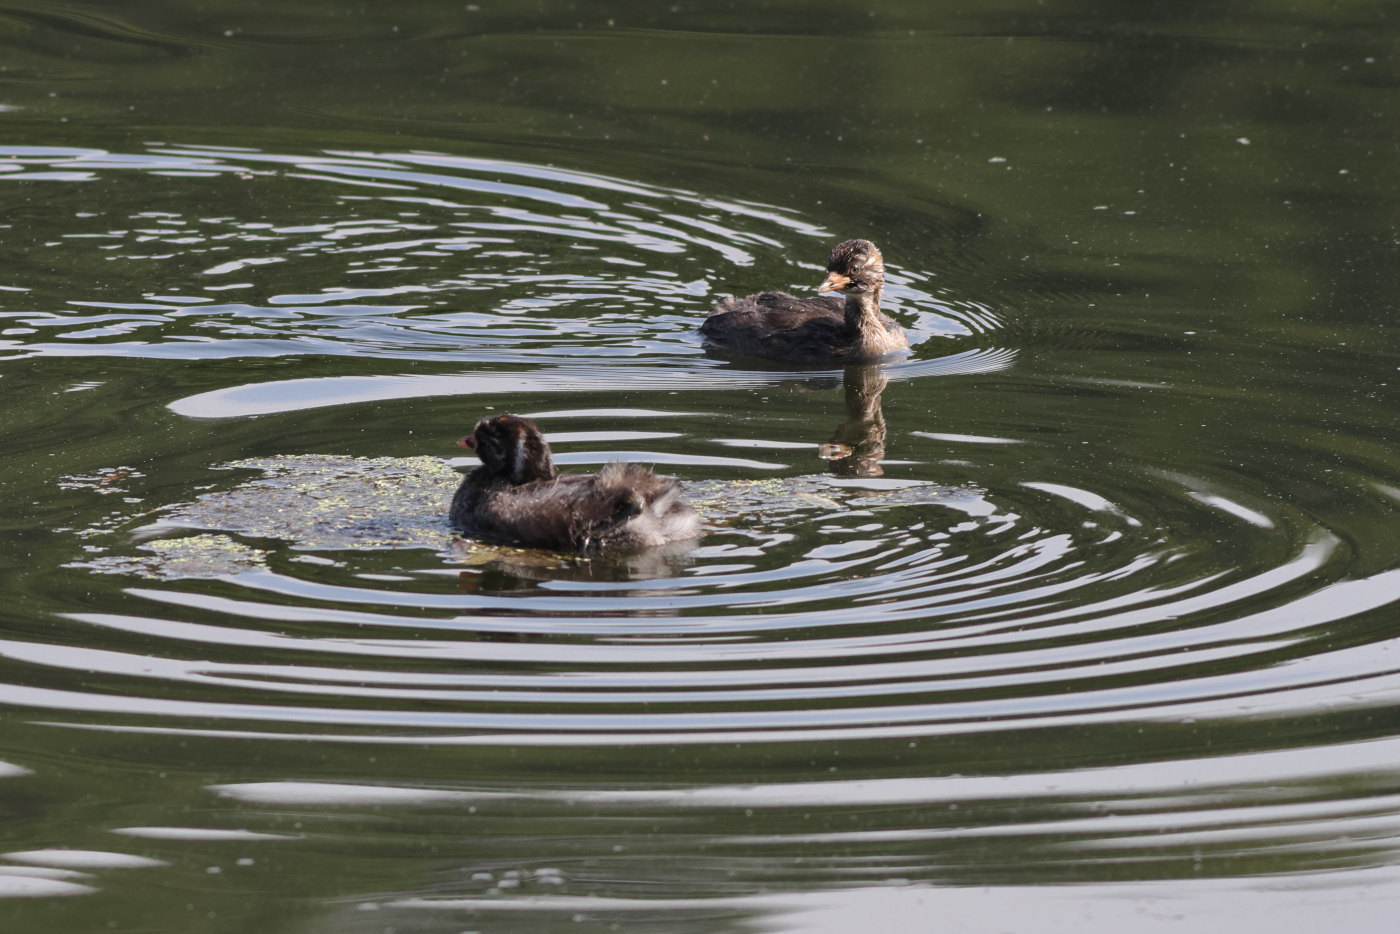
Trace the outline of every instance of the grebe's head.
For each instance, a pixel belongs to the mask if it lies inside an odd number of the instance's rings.
[[[883,286],[884,276],[883,257],[877,247],[867,239],[853,239],[841,243],[833,248],[827,265],[828,275],[819,288],[818,292],[836,292],[856,294],[878,290]]]
[[[471,433],[458,440],[457,445],[475,451],[489,474],[513,484],[521,484],[543,479],[552,479],[556,474],[549,448],[537,426],[527,419],[510,415],[502,415],[480,420]]]

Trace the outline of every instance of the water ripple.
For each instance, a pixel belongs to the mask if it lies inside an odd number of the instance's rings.
[[[64,391],[36,396],[75,463],[48,488],[67,565],[28,572],[50,607],[43,632],[17,625],[0,638],[0,698],[43,724],[96,733],[279,743],[278,780],[210,783],[208,794],[255,808],[385,809],[499,808],[509,818],[572,813],[579,840],[613,841],[621,824],[763,810],[773,819],[706,837],[727,881],[736,863],[780,873],[820,842],[826,880],[848,886],[866,878],[869,849],[907,844],[911,878],[971,878],[991,864],[1051,879],[1063,853],[1190,874],[1199,849],[1297,866],[1394,857],[1391,740],[1291,751],[1256,725],[1383,715],[1400,697],[1400,657],[1389,623],[1400,579],[1382,550],[1400,494],[1393,454],[1342,415],[1330,415],[1291,452],[1241,442],[1212,459],[1151,456],[1130,432],[1149,393],[1191,404],[1221,387],[1079,375],[1009,395],[1025,351],[1007,344],[1000,313],[971,297],[939,294],[891,249],[889,305],[918,343],[909,360],[843,371],[763,366],[710,357],[693,332],[720,290],[812,289],[834,232],[788,209],[543,165],[429,153],[277,153],[165,145],[140,154],[0,146],[0,180],[51,195],[62,227],[23,245],[45,257],[0,283],[0,342],[17,399],[33,359],[67,373]],[[484,547],[454,538],[442,515],[464,465],[450,441],[482,413],[511,410],[539,420],[566,470],[628,458],[675,474],[706,523],[701,541],[638,555],[571,556]],[[312,757],[336,744],[406,747],[481,771],[434,782],[344,771],[324,782]],[[0,869],[0,893],[87,891],[74,867],[121,868],[120,852],[17,850],[48,875]],[[299,843],[321,831],[146,824],[111,831],[124,839]],[[1087,392],[1122,395],[1113,422],[1065,440]],[[953,417],[969,383],[1008,409],[977,422]],[[558,779],[559,749],[575,748],[612,777]],[[138,436],[115,462],[93,464],[87,439]],[[454,904],[447,888],[394,901],[406,913]],[[1049,402],[1035,422],[1012,410],[1042,390]],[[1278,465],[1266,484],[1238,468],[1247,458]],[[116,423],[85,408],[88,390],[100,389]],[[594,893],[631,905],[624,883]],[[645,859],[632,857],[629,879],[649,879]],[[540,769],[535,786],[499,779]],[[653,844],[692,852],[658,829]],[[1319,851],[1319,839],[1370,836]],[[84,210],[99,185],[108,210]],[[61,277],[71,265],[113,274]]]
[[[461,564],[443,526],[437,556],[389,552],[391,573],[375,570],[384,560],[319,544],[320,563],[275,545],[268,567],[232,574],[214,592],[178,586],[125,588],[134,612],[72,612],[71,621],[170,646],[166,656],[8,642],[0,652],[8,660],[162,683],[161,698],[123,703],[131,716],[257,723],[271,735],[303,736],[315,724],[336,738],[378,742],[664,745],[925,737],[1158,720],[1203,721],[1305,710],[1321,697],[1363,707],[1392,702],[1400,688],[1400,667],[1389,659],[1390,641],[1323,649],[1313,643],[1320,627],[1391,604],[1400,572],[1339,578],[1348,550],[1340,537],[1321,528],[1273,567],[1204,568],[1163,534],[1165,515],[1133,512],[1106,496],[1066,484],[1026,481],[1017,496],[878,478],[834,478],[764,480],[763,495],[784,505],[776,516],[748,511],[749,480],[691,483],[711,530],[700,546],[634,564],[558,559],[539,565],[504,555]],[[1240,494],[1180,477],[1181,491],[1164,509],[1228,527],[1242,540],[1298,521],[1225,506]],[[235,489],[175,510],[181,524],[301,541],[297,527],[251,525]],[[106,697],[9,685],[10,702],[82,710],[101,710]],[[277,484],[317,498],[317,480],[294,460],[274,464]],[[392,501],[394,510],[439,510],[453,480],[443,483]],[[606,445],[633,432],[556,432],[565,460],[571,447]],[[195,660],[213,646],[243,658]],[[544,422],[565,423],[588,413],[542,415]],[[614,449],[573,459],[591,463],[619,454]],[[1346,702],[1334,690],[1339,678],[1351,685]],[[224,700],[196,699],[214,685]],[[283,735],[275,723],[300,725]]]
[[[706,198],[698,193],[521,163],[421,153],[335,153],[296,156],[172,146],[138,153],[0,146],[0,179],[15,186],[80,181],[103,186],[122,173],[136,173],[149,186],[170,187],[170,175],[207,177],[207,184],[252,189],[279,209],[233,212],[134,209],[128,216],[80,210],[92,193],[73,188],[74,227],[46,246],[56,261],[71,265],[109,264],[112,274],[69,296],[63,307],[31,307],[12,299],[0,313],[0,349],[11,355],[88,355],[193,359],[317,354],[446,361],[534,362],[550,359],[692,356],[699,351],[693,331],[723,290],[745,292],[776,286],[812,293],[834,235],[779,207]],[[926,292],[891,256],[887,294],[890,311],[903,320],[925,356],[937,356],[940,338],[969,335],[996,326],[988,310]],[[33,285],[15,270],[9,288],[27,292]],[[296,292],[279,287],[294,275]]]

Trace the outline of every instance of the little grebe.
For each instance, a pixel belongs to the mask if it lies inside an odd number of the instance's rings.
[[[700,534],[699,518],[682,498],[677,481],[655,475],[650,469],[636,464],[609,463],[598,474],[558,474],[550,450],[536,424],[524,418],[504,415],[482,420],[457,444],[475,451],[482,463],[466,476],[453,497],[449,513],[450,523],[474,536],[492,542],[562,550],[580,550],[601,546],[641,548],[689,539]]]
[[[873,361],[910,346],[902,327],[878,308],[884,281],[883,256],[871,241],[856,238],[839,244],[832,250],[827,266],[829,273],[817,292],[842,292],[845,299],[824,295],[812,298],[799,298],[783,292],[768,291],[742,298],[724,298],[699,328],[701,334],[715,345],[745,354],[794,363],[847,364]]]

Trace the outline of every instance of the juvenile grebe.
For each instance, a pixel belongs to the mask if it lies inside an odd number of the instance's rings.
[[[805,299],[782,292],[768,291],[742,298],[729,297],[719,302],[698,331],[713,344],[737,352],[785,362],[841,365],[874,361],[910,346],[902,326],[878,309],[884,281],[883,257],[869,240],[855,239],[840,243],[832,250],[827,266],[828,274],[818,293],[841,293],[845,300],[829,294]]]
[[[448,517],[454,526],[489,542],[563,550],[582,550],[600,546],[634,548],[661,545],[699,536],[699,518],[683,499],[677,481],[654,474],[649,468],[633,464],[611,463],[595,474],[558,474],[546,442],[535,423],[517,416],[504,415],[482,420],[457,444],[475,451],[482,463],[465,477],[452,499]]]

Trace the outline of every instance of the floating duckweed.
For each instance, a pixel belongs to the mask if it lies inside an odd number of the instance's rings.
[[[171,507],[155,529],[173,526],[221,529],[257,537],[279,539],[308,550],[374,549],[416,547],[440,550],[448,546],[452,531],[445,518],[448,502],[461,475],[441,460],[429,457],[391,458],[356,458],[318,454],[239,460],[223,467],[262,470],[265,476],[224,491],[202,495],[195,502]]]
[[[150,555],[111,555],[70,563],[66,567],[86,568],[99,573],[132,575],[158,579],[212,578],[241,573],[266,567],[267,551],[254,548],[222,535],[206,534],[148,541],[138,547]]]
[[[423,548],[449,553],[455,561],[471,566],[503,562],[543,567],[574,565],[589,560],[583,556],[487,545],[456,536],[445,518],[449,501],[462,475],[445,462],[432,457],[366,458],[325,455],[295,455],[238,460],[221,466],[225,469],[253,469],[263,474],[227,490],[203,494],[193,501],[168,507],[157,522],[137,530],[138,536],[161,536],[140,546],[148,555],[95,557],[72,565],[107,573],[126,573],[163,578],[214,577],[264,567],[266,553],[221,535],[169,536],[173,529],[204,529],[283,541],[298,550],[323,551]],[[827,516],[844,510],[954,502],[977,494],[926,483],[906,484],[896,489],[871,489],[820,476],[683,482],[684,493],[711,530],[729,528],[784,530],[805,516]],[[111,534],[111,523],[87,532]]]
[[[126,480],[144,477],[143,473],[129,466],[100,469],[89,475],[78,475],[64,476],[57,485],[64,489],[86,489],[102,494],[125,493],[129,490],[123,485]]]
[[[743,517],[773,517],[809,511],[826,511],[840,508],[839,502],[831,496],[832,488],[821,478],[797,477],[726,481],[722,480],[697,481],[684,484],[687,499],[702,516],[712,523],[728,524]]]
[[[493,545],[455,536],[451,541],[448,549],[455,562],[471,567],[481,566],[503,562],[515,566],[548,567],[575,566],[591,562],[591,556],[582,554],[566,554],[538,549]]]

